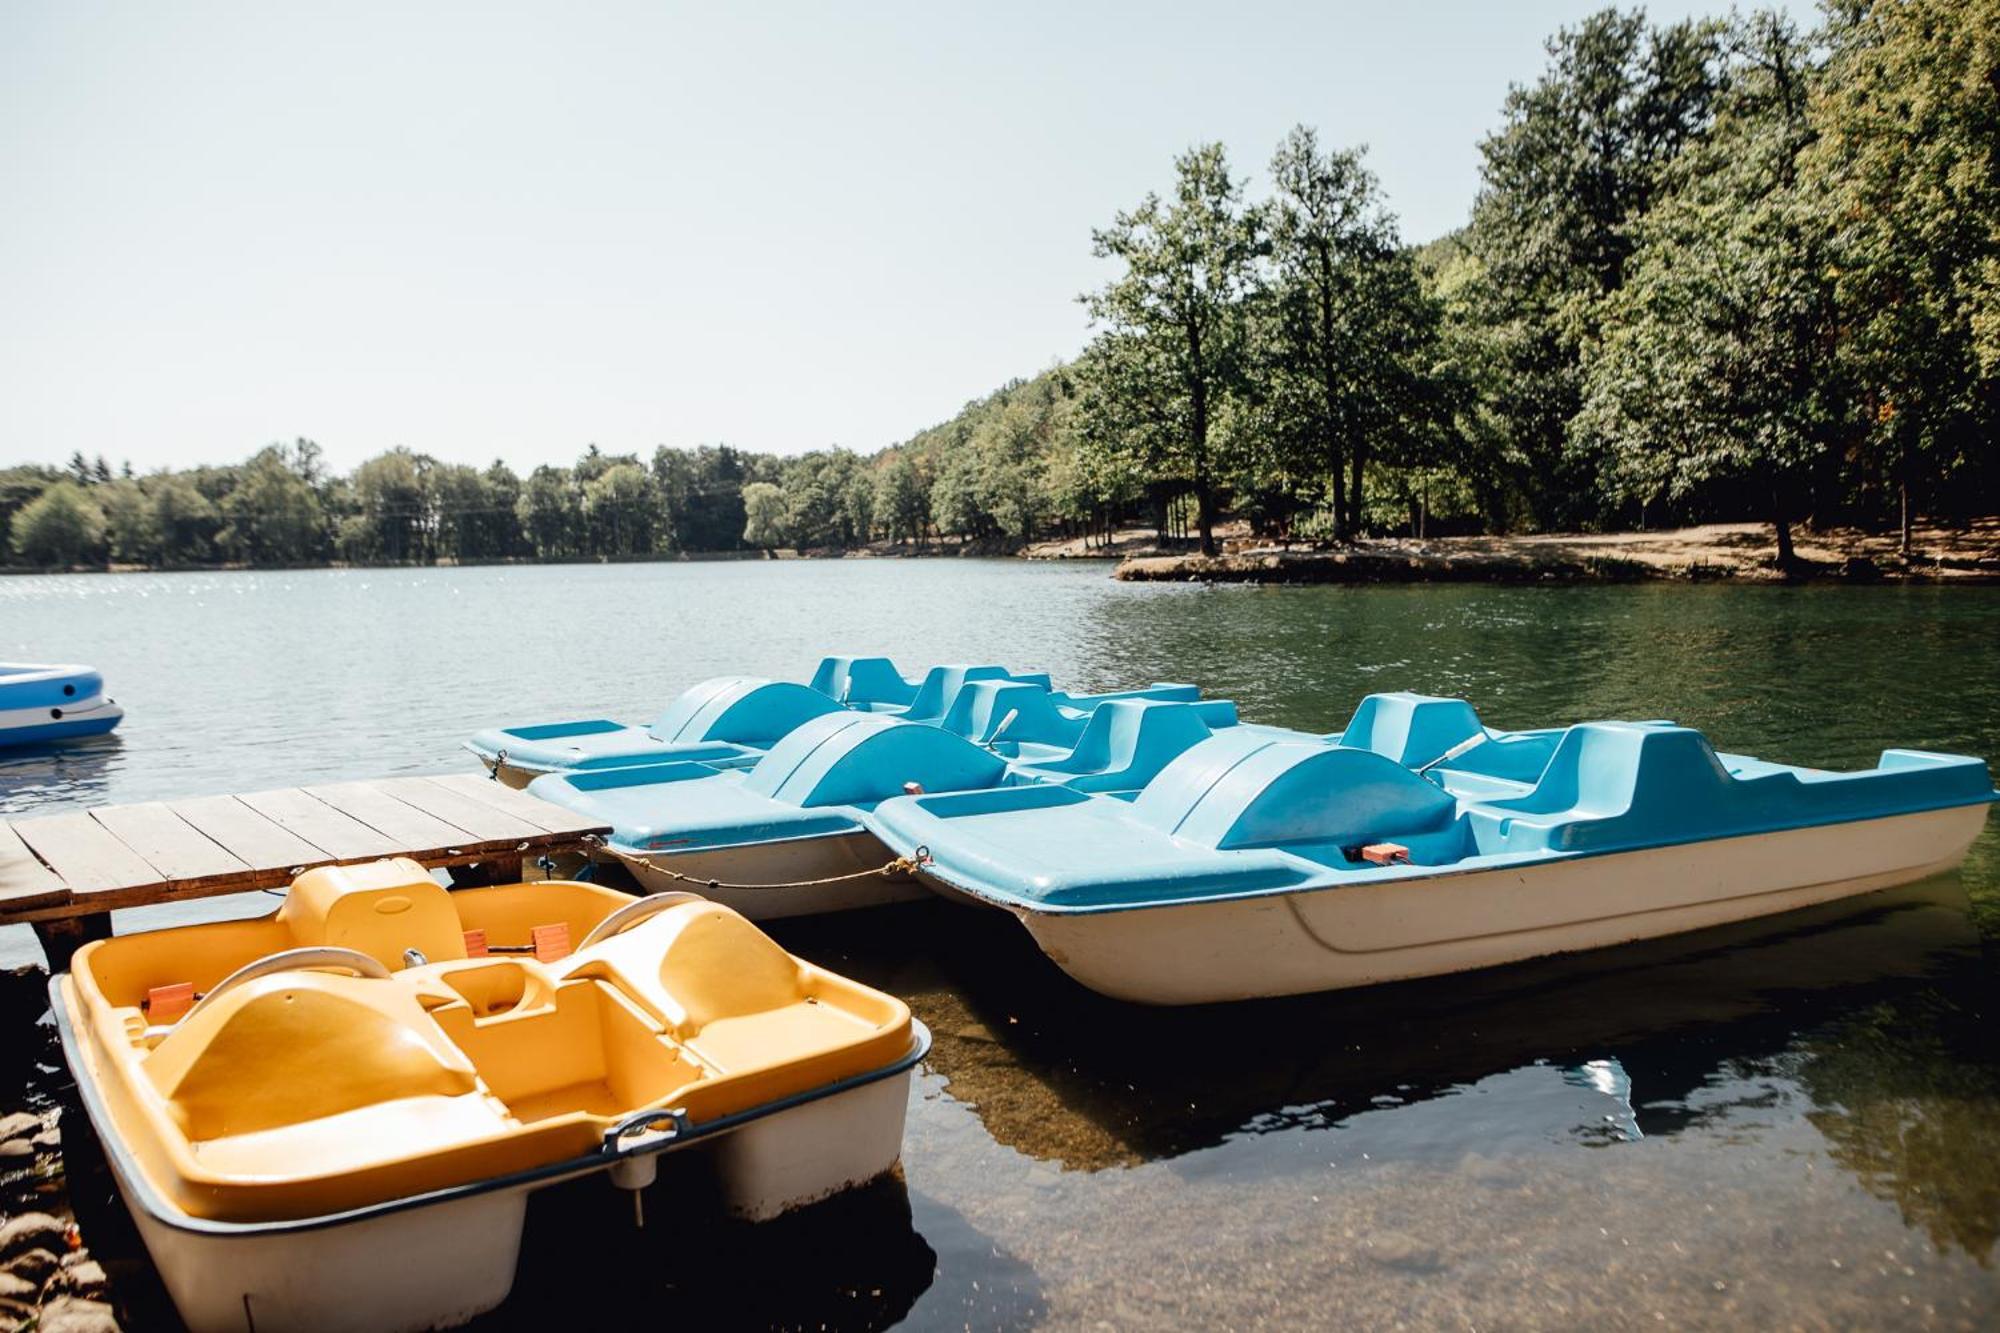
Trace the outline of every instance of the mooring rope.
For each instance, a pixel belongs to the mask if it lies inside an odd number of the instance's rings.
[[[609,848],[621,860],[638,862],[657,872],[684,883],[715,889],[756,891],[814,887],[894,874],[914,874],[933,859],[927,846],[918,846],[909,857],[894,857],[880,867],[820,878],[768,883],[741,883],[690,875],[670,869],[642,853],[621,848]]]

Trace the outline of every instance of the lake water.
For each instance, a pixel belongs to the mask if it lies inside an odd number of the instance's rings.
[[[796,924],[777,932],[791,949],[905,996],[937,1037],[912,1103],[903,1179],[755,1231],[569,1224],[593,1199],[557,1199],[532,1227],[518,1295],[493,1326],[546,1326],[598,1301],[632,1301],[695,1322],[784,1327],[1541,1326],[1992,1327],[2000,1309],[2000,1042],[1993,1037],[2000,912],[2000,820],[1957,874],[1827,911],[1477,975],[1325,997],[1193,1011],[1148,1011],[1103,1001],[1062,978],[1010,919],[935,903]],[[483,724],[592,714],[645,720],[692,680],[729,672],[801,677],[825,651],[889,653],[905,664],[982,659],[1047,670],[1072,690],[1195,680],[1254,720],[1331,731],[1368,690],[1409,689],[1470,696],[1491,724],[1519,727],[1602,717],[1674,717],[1732,750],[1829,767],[1867,765],[1888,745],[2000,755],[2000,591],[1647,585],[1611,588],[1213,588],[1116,584],[1104,566],[934,560],[0,578],[0,659],[92,661],[130,715],[111,741],[0,761],[0,813],[472,766],[456,743]],[[3,1086],[35,1092],[55,1078],[46,1034],[31,1049],[11,1034]],[[120,924],[269,908],[266,898],[126,913]],[[31,936],[0,930],[0,964],[35,958]]]

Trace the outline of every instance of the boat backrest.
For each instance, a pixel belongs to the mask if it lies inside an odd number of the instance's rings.
[[[1063,745],[1073,744],[1084,731],[1085,717],[1069,715],[1057,707],[1053,693],[1039,684],[1009,678],[968,681],[957,691],[939,724],[943,729],[982,744],[995,740]],[[1004,733],[995,733],[1005,723]]]
[[[651,730],[655,737],[668,743],[719,742],[764,746],[776,740],[811,718],[840,711],[840,705],[820,692],[792,682],[742,677],[706,682],[684,693]]]
[[[405,950],[416,949],[432,962],[466,958],[462,926],[448,891],[412,859],[397,857],[364,864],[315,868],[298,875],[275,916],[288,930],[294,947],[331,946],[358,950],[393,970],[403,967]]]
[[[1275,741],[1258,734],[1229,731],[1194,746],[1166,766],[1135,800],[1134,815],[1177,838],[1221,850],[1303,843],[1362,844],[1443,828],[1456,814],[1456,800],[1399,763],[1369,751],[1310,742]]]
[[[413,990],[379,981],[301,970],[244,982],[173,1027],[148,1058],[144,1067],[182,1133],[195,1142],[258,1133],[393,1100],[471,1095],[478,1087],[473,1065],[425,1014]]]
[[[940,721],[949,710],[957,695],[967,683],[986,680],[1013,680],[1038,685],[1046,691],[1051,687],[1051,679],[1046,673],[1015,673],[1000,665],[941,665],[930,668],[902,717],[908,721],[934,723]]]
[[[822,659],[810,679],[809,687],[846,706],[865,710],[872,705],[907,706],[915,695],[918,685],[903,676],[890,658],[882,657],[829,656]]]
[[[905,793],[906,784],[916,783],[929,793],[979,789],[996,785],[1005,774],[1005,762],[982,747],[941,729],[876,715],[841,712],[813,719],[786,736],[744,777],[744,789],[799,808],[870,803]]]
[[[1045,768],[1081,775],[1069,785],[1078,790],[1131,791],[1142,788],[1174,759],[1213,734],[1205,716],[1217,715],[1213,706],[1143,700],[1115,700],[1102,703],[1092,712],[1070,756]]]
[[[1667,723],[1595,722],[1569,727],[1536,788],[1526,796],[1469,805],[1483,850],[1599,850],[1753,834],[1815,823],[1882,816],[1980,799],[1991,791],[1985,768],[1977,759],[1886,751],[1879,768],[1849,773],[1808,771],[1767,764],[1752,776],[1733,777],[1701,732]]]
[[[1462,742],[1484,731],[1475,709],[1465,700],[1398,691],[1366,695],[1338,739],[1341,745],[1369,751],[1414,768],[1428,763]]]

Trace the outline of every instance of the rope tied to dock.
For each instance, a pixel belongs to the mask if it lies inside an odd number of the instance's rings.
[[[819,878],[767,883],[741,883],[685,874],[662,865],[657,860],[642,853],[622,848],[612,848],[605,844],[621,860],[638,862],[657,872],[683,883],[713,889],[756,891],[816,887],[876,877],[914,874],[933,861],[929,848],[920,844],[909,856],[894,857],[879,867]]]

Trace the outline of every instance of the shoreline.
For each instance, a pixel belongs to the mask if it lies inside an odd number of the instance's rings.
[[[1652,532],[1368,540],[1337,548],[1284,548],[1229,540],[1220,554],[1138,552],[1125,558],[1112,575],[1121,581],[1302,584],[1483,583],[1510,585],[1682,582],[2000,585],[2000,518],[1985,518],[1956,530],[1926,524],[1914,529],[1910,556],[1900,554],[1895,536],[1852,529],[1794,530],[1795,559],[1790,566],[1778,565],[1773,531],[1765,524],[1725,524]]]
[[[1121,581],[1303,584],[1440,583],[1545,584],[1685,582],[2000,584],[2000,516],[1989,516],[1955,528],[1924,522],[1913,529],[1911,555],[1901,554],[1895,535],[1850,528],[1794,529],[1795,562],[1787,569],[1777,565],[1774,532],[1762,523],[1717,524],[1657,531],[1364,539],[1355,543],[1279,545],[1254,537],[1240,520],[1217,526],[1218,555],[1203,557],[1189,538],[1160,542],[1151,529],[1127,528],[1103,538],[1048,539],[1024,544],[986,540],[913,545],[878,542],[854,549],[686,552],[589,559],[438,560],[395,564],[322,563],[273,565],[229,562],[177,565],[114,564],[60,569],[0,565],[0,575],[257,572],[793,561],[985,559],[1116,562],[1110,576]]]

